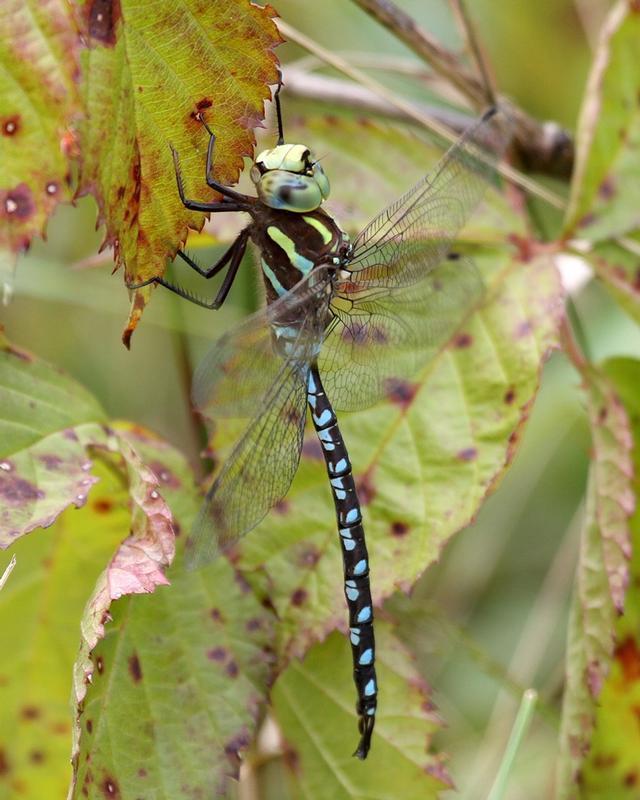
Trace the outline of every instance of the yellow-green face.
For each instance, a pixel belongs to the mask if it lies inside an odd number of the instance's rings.
[[[322,168],[312,153],[306,146],[298,144],[284,144],[263,152],[258,155],[251,170],[250,175],[255,185],[260,201],[275,209],[297,212],[307,212],[317,209],[329,194],[329,182]]]

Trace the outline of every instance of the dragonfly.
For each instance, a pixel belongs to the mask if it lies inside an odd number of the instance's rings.
[[[215,298],[200,297],[159,275],[129,288],[157,283],[198,305],[218,309],[226,299],[250,240],[258,249],[267,305],[214,344],[195,372],[192,393],[194,404],[207,418],[246,418],[246,427],[210,488],[187,543],[188,567],[202,567],[256,526],[287,493],[300,463],[308,407],[323,453],[336,515],[342,557],[360,741],[353,755],[365,760],[370,749],[378,701],[373,605],[370,584],[370,563],[356,483],[336,412],[362,409],[382,400],[419,370],[449,338],[483,293],[483,283],[473,261],[453,249],[456,238],[496,175],[496,165],[507,143],[497,123],[504,113],[490,107],[448,150],[432,170],[370,222],[352,241],[322,205],[329,195],[329,181],[318,159],[306,145],[285,143],[278,87],[274,96],[279,134],[276,146],[258,154],[249,172],[258,196],[245,195],[216,181],[211,172],[216,136],[203,118],[209,137],[204,179],[223,199],[209,203],[186,198],[178,154],[173,151],[178,191],[186,208],[207,213],[245,212],[251,220],[216,264],[205,269],[180,250],[177,255],[207,280],[227,268]],[[491,152],[482,146],[490,137],[498,144]]]

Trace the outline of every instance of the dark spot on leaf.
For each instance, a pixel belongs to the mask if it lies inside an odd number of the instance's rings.
[[[465,349],[471,346],[473,342],[473,338],[470,334],[463,332],[456,336],[453,343],[455,348],[461,349]]]
[[[604,423],[607,418],[608,414],[608,408],[604,406],[599,409],[598,414],[598,421],[600,424]]]
[[[310,547],[306,547],[301,553],[298,559],[299,566],[308,568],[316,565],[320,558],[320,554],[316,548]]]
[[[102,657],[98,656],[96,660],[96,669],[99,675],[103,674],[104,670],[104,661]]]
[[[594,756],[593,762],[596,767],[600,769],[605,768],[609,768],[613,766],[617,763],[617,757],[612,754],[598,754]]]
[[[475,460],[477,457],[477,449],[472,447],[461,450],[457,454],[457,458],[460,460],[469,462]]]
[[[1,193],[2,203],[0,211],[9,221],[13,219],[24,220],[32,216],[36,209],[31,190],[26,183],[21,183],[14,188]]]
[[[213,105],[213,101],[209,98],[205,97],[196,103],[196,108],[200,111],[209,108]]]
[[[88,32],[90,37],[100,42],[105,45],[112,46],[116,43],[115,28],[117,23],[121,15],[120,0],[91,0],[86,8]]]
[[[142,671],[140,661],[138,655],[134,653],[129,657],[128,663],[129,671],[134,682],[137,683],[142,680]]]
[[[299,607],[307,600],[308,594],[304,588],[300,587],[293,592],[291,596],[291,601],[294,606]]]
[[[233,678],[237,677],[239,671],[237,663],[232,660],[227,663],[226,669],[226,673],[229,677]]]
[[[227,756],[235,762],[239,762],[239,753],[248,746],[250,742],[250,737],[246,731],[243,731],[230,740],[225,744],[224,751]]]
[[[12,115],[14,116],[7,117],[2,120],[1,127],[3,135],[8,136],[12,136],[16,134],[20,129],[21,125],[21,119],[20,115]]]
[[[256,617],[249,619],[246,623],[245,628],[246,626],[247,631],[252,632],[262,629],[262,620]]]
[[[147,770],[142,767],[138,769],[137,773],[138,777],[143,778],[147,777]]]
[[[640,680],[640,651],[634,638],[629,636],[620,644],[616,648],[614,655],[615,659],[619,662],[622,670],[624,681],[628,683],[636,682]]]
[[[51,726],[51,730],[57,735],[62,735],[67,736],[70,732],[70,724],[67,722],[56,722]]]
[[[3,748],[0,748],[0,776],[8,774],[10,770],[10,766],[5,752]]]
[[[391,526],[391,531],[392,535],[399,538],[405,536],[409,531],[409,527],[406,523],[399,521],[394,521]]]
[[[283,754],[283,759],[289,770],[294,773],[297,773],[299,769],[299,761],[300,761],[298,752],[287,742]]]
[[[324,457],[322,448],[317,438],[309,437],[304,440],[302,451],[303,456],[311,460],[323,460]]]
[[[603,180],[598,189],[598,194],[601,199],[607,200],[612,198],[615,195],[616,189],[614,180],[610,175]]]
[[[91,719],[87,719],[85,725],[86,729],[89,734],[91,734],[93,730],[93,723]]]
[[[218,646],[207,651],[207,657],[208,659],[220,662],[225,660],[227,654],[225,648]]]
[[[411,403],[417,392],[418,386],[407,381],[390,378],[385,383],[385,391],[389,400],[405,409]]]
[[[57,470],[62,463],[63,463],[63,459],[59,456],[54,454],[43,454],[39,456],[39,460],[43,463],[46,469],[51,470]]]
[[[593,224],[596,218],[594,213],[588,213],[582,217],[578,223],[578,227],[583,228],[587,227]]]
[[[125,194],[126,189],[125,186],[119,186],[117,192],[117,196],[119,200],[122,200]]]
[[[357,492],[361,505],[368,505],[372,502],[376,495],[377,491],[372,478],[372,471],[368,470],[367,472],[357,478],[356,479]]]
[[[105,798],[121,798],[119,787],[117,783],[113,777],[107,776],[103,780],[100,786],[102,792]]]
[[[459,253],[452,251],[447,254],[447,259],[451,261],[455,261],[460,259],[460,253]]]
[[[626,787],[635,787],[638,783],[638,773],[633,770],[629,772],[624,776],[623,782]]]
[[[107,498],[96,498],[92,503],[92,507],[95,512],[99,514],[105,514],[109,512],[113,509],[113,501]]]
[[[288,501],[284,499],[280,499],[279,501],[274,504],[273,509],[276,513],[283,515],[289,513],[290,505]]]
[[[16,506],[25,505],[45,496],[44,492],[28,481],[10,472],[0,471],[0,497],[7,503]]]
[[[41,750],[32,750],[29,754],[29,760],[34,764],[42,764],[45,760],[45,753]]]
[[[40,718],[41,714],[40,708],[31,705],[23,706],[21,713],[21,717],[25,720],[31,721]]]
[[[518,327],[516,333],[517,338],[523,338],[531,334],[532,330],[533,330],[531,322],[528,320],[523,320]]]
[[[180,488],[181,482],[174,473],[163,464],[157,461],[153,461],[148,465],[154,473],[160,484],[169,488],[174,489]]]
[[[210,615],[213,620],[217,622],[223,622],[224,618],[221,612],[218,608],[212,608],[210,612]]]
[[[72,428],[68,428],[63,431],[63,437],[71,441],[76,441],[77,443],[78,439],[77,435],[75,432]]]
[[[513,403],[516,395],[515,387],[510,387],[506,392],[504,396],[504,402],[509,405]]]

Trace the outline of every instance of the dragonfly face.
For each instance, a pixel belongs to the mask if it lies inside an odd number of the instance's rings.
[[[309,148],[301,144],[284,144],[258,154],[250,173],[251,178],[255,185],[259,199],[266,205],[274,209],[303,213],[317,209],[328,196],[330,189],[329,182],[321,166]]]

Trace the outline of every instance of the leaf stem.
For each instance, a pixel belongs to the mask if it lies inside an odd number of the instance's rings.
[[[537,692],[530,688],[524,692],[518,712],[496,777],[488,796],[487,800],[501,800],[504,796],[508,782],[515,759],[532,719],[537,699]]]

